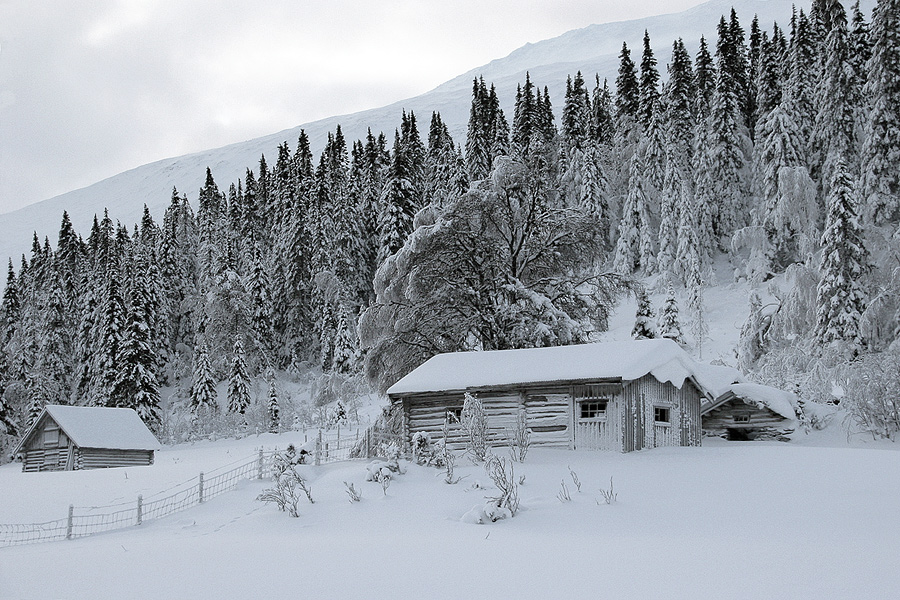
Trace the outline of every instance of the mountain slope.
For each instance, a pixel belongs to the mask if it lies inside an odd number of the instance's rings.
[[[528,70],[537,85],[548,87],[558,117],[561,107],[566,76],[581,70],[591,87],[594,73],[614,84],[622,42],[627,42],[635,62],[639,62],[643,32],[648,29],[662,72],[669,59],[671,44],[678,37],[685,39],[690,53],[695,53],[701,35],[705,35],[714,47],[716,25],[720,16],[734,7],[747,31],[754,14],[758,14],[762,28],[770,29],[774,19],[787,26],[791,13],[791,0],[713,0],[684,12],[630,21],[588,26],[542,42],[527,44],[509,55],[463,74],[422,95],[383,107],[349,115],[336,116],[244,142],[184,156],[165,159],[133,169],[91,185],[0,216],[0,260],[12,255],[17,266],[20,254],[29,252],[33,230],[55,242],[62,211],[67,210],[77,231],[87,234],[93,216],[108,208],[113,219],[128,224],[138,221],[145,203],[158,220],[169,202],[173,186],[195,201],[208,165],[222,190],[243,176],[246,168],[255,168],[262,153],[274,160],[278,144],[286,141],[294,148],[301,128],[307,130],[314,154],[321,151],[328,133],[340,124],[347,140],[365,137],[367,127],[388,134],[390,144],[392,131],[399,125],[401,109],[412,110],[419,116],[420,131],[425,132],[432,111],[439,111],[458,145],[464,143],[473,77],[479,76],[496,85],[504,111],[511,118],[516,85],[522,82]],[[868,14],[875,0],[865,0],[862,7]]]

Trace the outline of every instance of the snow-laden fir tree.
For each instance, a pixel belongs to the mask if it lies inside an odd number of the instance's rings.
[[[625,275],[629,275],[645,267],[650,270],[653,257],[648,203],[644,180],[639,161],[636,156],[631,161],[628,191],[623,208],[623,213],[619,225],[613,267],[616,272]]]
[[[635,323],[631,333],[632,337],[637,340],[648,339],[655,339],[657,335],[655,316],[651,306],[648,291],[642,287],[636,292],[637,302],[637,308],[635,318]]]
[[[671,339],[680,344],[684,344],[684,337],[679,317],[679,310],[674,286],[670,281],[666,290],[666,298],[660,312],[658,326],[658,336],[661,338]]]
[[[900,153],[900,2],[896,0],[879,0],[871,23],[872,55],[867,67],[868,75],[864,95],[871,101],[871,109],[865,123],[864,142],[861,154],[861,187],[866,210],[875,223],[896,222],[900,217],[900,170],[898,164]]]
[[[744,371],[752,371],[765,352],[766,333],[768,321],[762,313],[762,304],[757,290],[752,290],[749,301],[749,314],[741,329],[737,350],[739,368]]]
[[[657,61],[651,48],[649,32],[645,30],[643,41],[643,49],[640,67],[639,96],[639,121],[645,128],[650,126],[657,112],[660,99],[659,82],[660,77],[657,67]]]
[[[702,359],[702,353],[703,343],[708,333],[708,326],[705,313],[705,306],[703,294],[705,283],[702,276],[700,259],[696,251],[691,253],[686,286],[688,293],[688,307],[691,313],[690,331],[700,358]]]
[[[605,250],[609,248],[611,243],[611,210],[608,197],[609,191],[609,185],[600,160],[599,151],[595,145],[590,145],[582,156],[581,165],[581,194],[579,204],[596,222],[597,232],[601,239]]]
[[[215,414],[218,410],[216,384],[206,346],[201,344],[195,350],[192,374],[192,384],[190,388],[190,406],[192,414],[199,415],[209,412]]]
[[[117,360],[117,370],[115,382],[107,405],[112,406],[133,408],[150,428],[156,428],[160,423],[159,393],[155,370],[157,359],[152,345],[150,321],[150,316],[147,311],[149,286],[146,280],[145,271],[147,266],[144,260],[139,259],[135,268],[135,276],[132,282],[130,300],[125,317],[125,326],[122,333]]]
[[[230,373],[227,395],[228,403],[228,412],[234,414],[244,414],[251,402],[250,389],[250,378],[247,369],[243,344],[240,339],[237,339],[234,345],[233,356]]]
[[[273,433],[278,433],[280,422],[280,405],[278,391],[277,381],[273,370],[269,370],[266,375],[266,379],[268,383],[267,418],[269,431]]]
[[[381,213],[379,217],[379,247],[377,263],[380,263],[401,248],[412,229],[412,223],[415,212],[415,191],[413,180],[412,167],[402,146],[400,134],[396,131],[391,161],[381,199]]]
[[[597,76],[591,106],[591,132],[594,142],[605,147],[612,143],[614,134],[615,126],[613,115],[613,107],[611,95],[606,78],[601,85],[598,74]]]
[[[854,111],[849,102],[851,94],[851,76],[849,62],[849,38],[845,11],[838,0],[828,0],[824,5],[831,28],[827,33],[823,71],[816,92],[818,110],[812,135],[812,145],[814,150],[812,166],[814,178],[818,177],[823,198],[829,198],[829,187],[836,161],[845,161],[845,166],[854,170],[857,158],[854,142]]]
[[[864,243],[858,216],[859,202],[853,187],[853,182],[844,163],[837,160],[829,191],[825,228],[822,238],[822,278],[817,288],[815,338],[821,343],[842,342],[851,356],[856,356],[863,350],[865,343],[860,331],[860,320],[866,307],[866,300],[862,279],[869,270],[869,255]]]

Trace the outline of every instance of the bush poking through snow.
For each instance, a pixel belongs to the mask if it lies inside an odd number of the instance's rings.
[[[484,467],[486,472],[499,492],[497,496],[489,498],[496,507],[508,509],[511,517],[515,515],[519,507],[518,488],[514,472],[513,461],[494,455],[487,455]]]
[[[486,524],[514,516],[509,509],[497,506],[493,501],[490,500],[483,505],[476,505],[462,517],[462,521],[466,523],[477,524]]]
[[[508,443],[510,450],[510,455],[519,462],[524,462],[526,456],[531,444],[531,433],[527,426],[526,416],[524,412],[519,412],[516,419],[515,427],[511,432],[507,432]]]
[[[351,503],[361,501],[361,491],[355,488],[354,484],[345,482],[343,482],[347,489],[347,493],[349,497]]]
[[[604,500],[605,504],[609,505],[615,503],[617,498],[617,495],[614,490],[612,476],[610,479],[610,485],[608,490],[601,488],[600,493]],[[599,505],[599,499],[598,502]]]
[[[433,444],[429,434],[425,432],[416,432],[412,438],[412,450],[413,458],[417,464],[426,466],[443,467],[443,444],[441,440]]]
[[[487,456],[488,427],[486,414],[482,402],[475,396],[466,391],[460,419],[461,425],[466,437],[467,450],[473,460],[480,462],[486,461]]]
[[[568,489],[566,485],[565,480],[561,480],[561,486],[560,490],[557,494],[558,499],[562,502],[568,502],[572,499]]]
[[[579,493],[581,492],[581,483],[576,473],[571,469],[572,468],[568,466],[571,477],[576,488]]]
[[[311,496],[311,490],[306,482],[296,470],[297,465],[302,462],[302,458],[297,456],[294,448],[291,444],[285,452],[277,452],[274,458],[273,473],[274,486],[264,490],[256,499],[260,501],[275,503],[281,511],[287,511],[291,517],[299,517],[297,505],[302,497],[301,492],[305,494],[310,503],[314,502]]]
[[[394,458],[386,461],[378,460],[373,461],[367,465],[367,472],[366,481],[373,481],[381,484],[384,496],[395,474],[403,474],[405,471],[400,467],[398,459]]]

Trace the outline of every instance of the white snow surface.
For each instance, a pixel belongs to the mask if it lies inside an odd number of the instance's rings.
[[[78,446],[84,448],[97,448],[131,450],[157,450],[162,446],[133,409],[127,408],[116,408],[50,405],[44,409],[59,425],[69,438]]]
[[[829,431],[795,435],[791,442],[732,442],[704,438],[702,448],[659,448],[626,454],[532,448],[524,463],[515,463],[521,507],[514,517],[483,524],[464,523],[464,516],[497,492],[481,467],[461,458],[455,471],[461,482],[447,486],[441,470],[412,464],[383,491],[381,484],[364,481],[367,461],[297,467],[309,484],[315,504],[302,500],[298,519],[254,499],[272,482],[254,480],[194,508],[119,531],[67,541],[0,548],[0,598],[26,600],[41,598],[92,599],[192,598],[196,600],[238,598],[442,599],[503,598],[527,599],[656,598],[699,600],[728,597],[814,599],[893,598],[900,583],[896,562],[900,547],[898,444],[848,438],[838,426]],[[257,447],[285,446],[303,440],[292,433],[164,447],[154,466],[74,472],[22,473],[18,464],[0,466],[0,524],[65,518],[67,505],[133,504],[138,493],[150,496],[203,471],[252,458]],[[617,501],[607,506],[600,494],[612,478]],[[362,501],[350,503],[344,481],[362,492]],[[566,481],[572,501],[558,500],[562,479]],[[577,492],[570,468],[583,485]]]
[[[540,348],[474,352],[447,353],[434,356],[388,389],[388,395],[461,390],[502,385],[620,378],[624,381],[632,381],[650,373],[661,382],[670,382],[680,389],[686,379],[695,376],[699,370],[695,361],[674,341],[666,339],[630,340]]]
[[[734,394],[740,397],[753,402],[760,406],[766,407],[787,419],[797,420],[796,410],[797,400],[793,393],[772,387],[754,383],[738,383],[728,387]]]

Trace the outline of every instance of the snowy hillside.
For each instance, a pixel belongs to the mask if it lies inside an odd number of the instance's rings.
[[[389,134],[399,126],[401,109],[413,110],[424,125],[432,111],[440,111],[457,144],[464,143],[473,78],[480,75],[497,86],[503,110],[511,116],[516,85],[523,81],[525,72],[529,70],[535,84],[548,87],[559,117],[566,76],[581,70],[590,82],[595,73],[614,82],[622,41],[627,42],[634,58],[639,55],[641,38],[645,29],[649,31],[655,51],[662,66],[669,60],[672,42],[679,37],[683,38],[690,53],[695,51],[701,34],[713,42],[718,18],[734,7],[744,26],[748,28],[754,13],[759,16],[761,26],[769,28],[774,20],[786,26],[790,18],[792,2],[787,0],[713,0],[685,12],[631,21],[589,26],[546,41],[527,44],[506,57],[474,69],[420,96],[377,109],[325,119],[245,142],[181,157],[165,159],[136,168],[84,188],[0,216],[0,260],[10,255],[18,266],[18,257],[30,250],[33,230],[55,242],[62,212],[67,209],[77,231],[86,234],[93,216],[108,208],[113,219],[129,225],[139,220],[143,205],[147,204],[155,218],[160,219],[175,187],[195,202],[208,165],[222,189],[244,175],[245,168],[255,167],[262,153],[274,161],[278,144],[287,141],[293,148],[303,127],[308,133],[313,153],[318,154],[324,146],[327,134],[340,124],[347,139],[352,140],[364,137],[367,128]],[[864,0],[860,7],[868,14],[874,4],[874,0]]]

